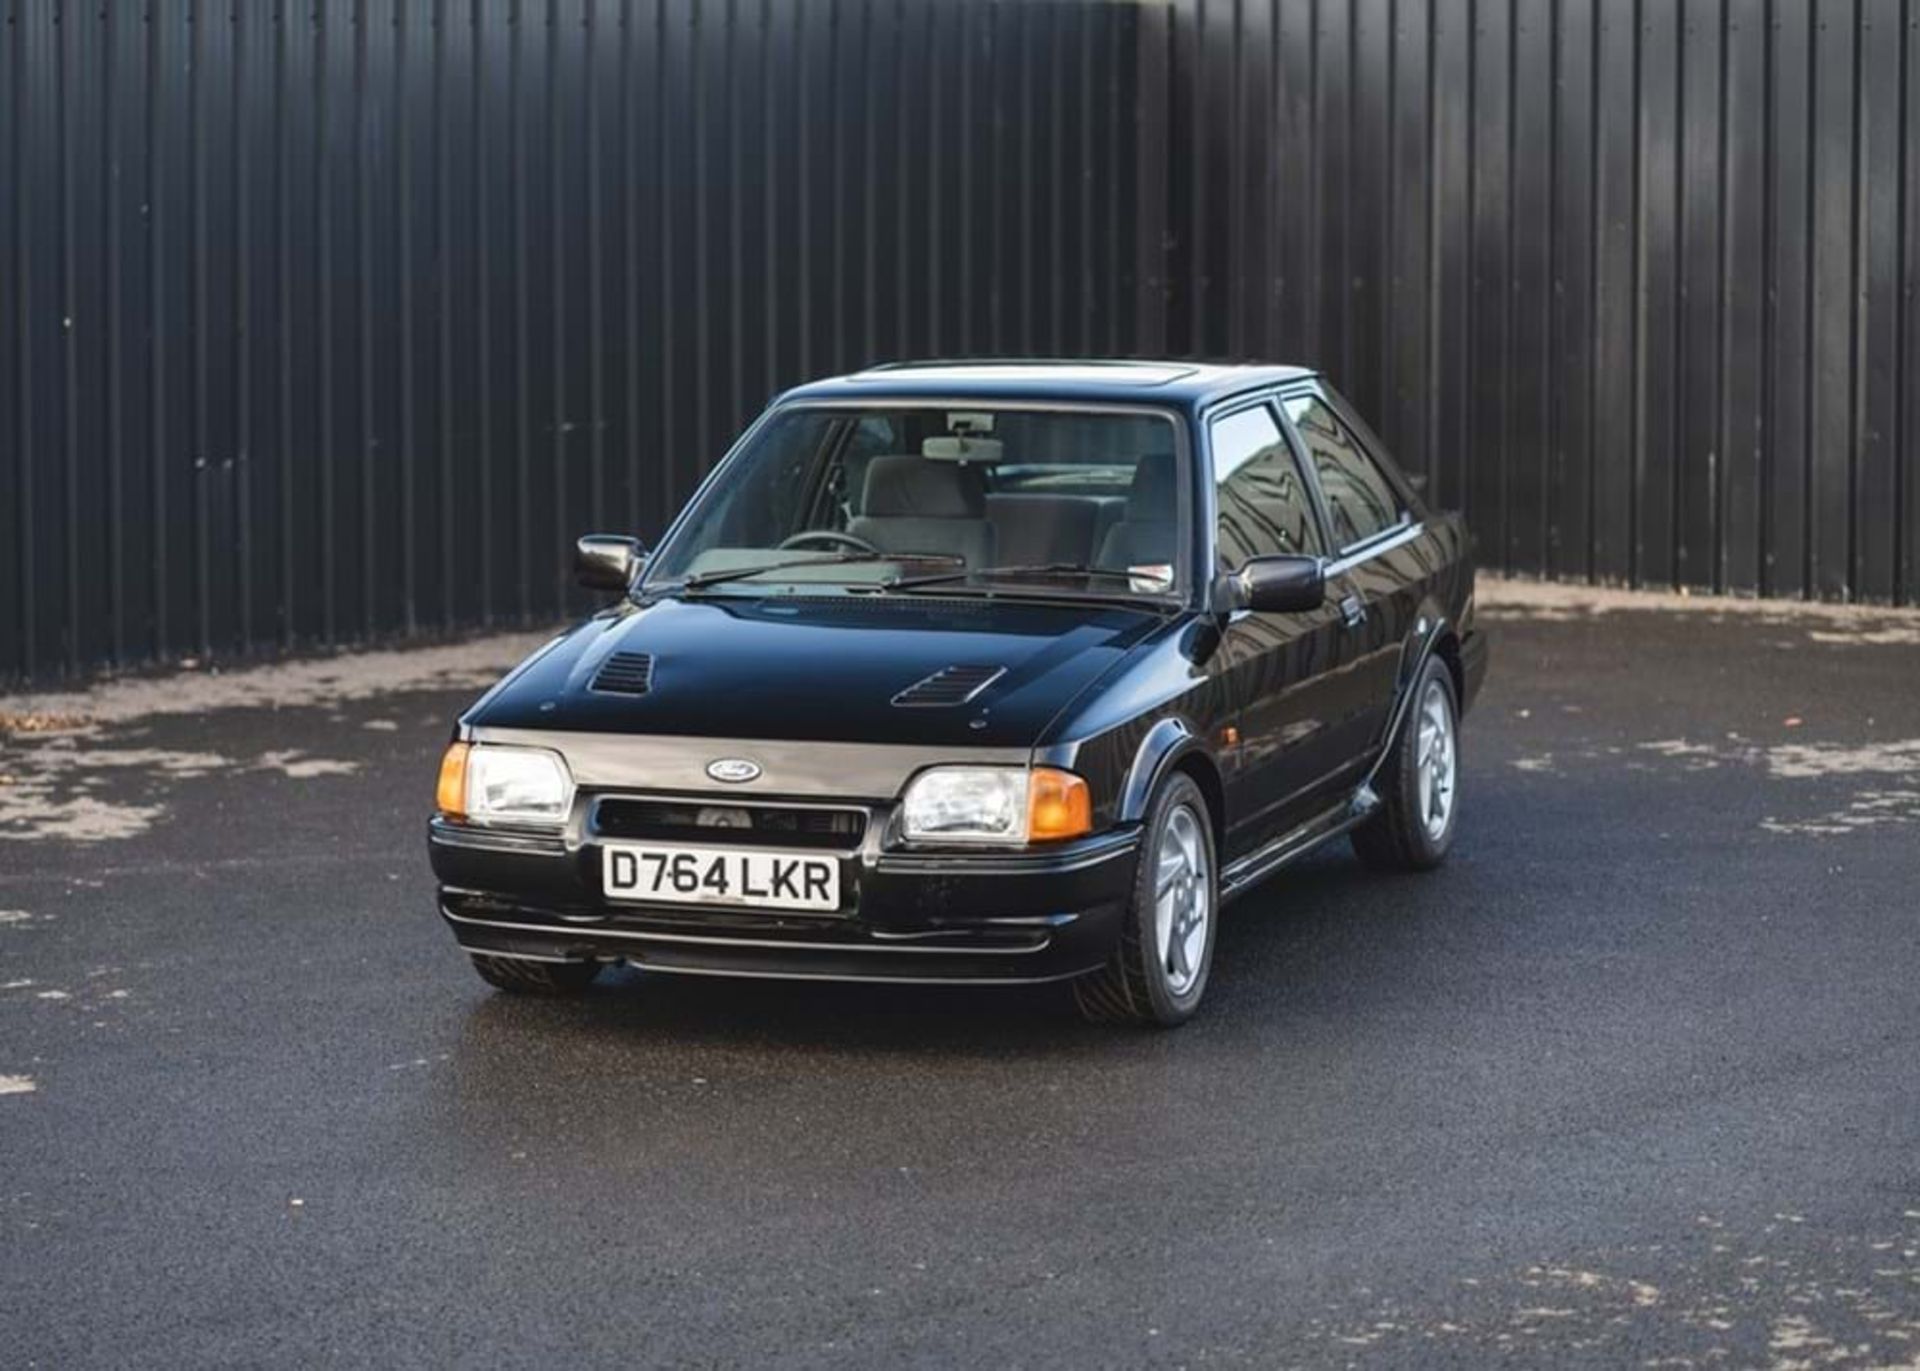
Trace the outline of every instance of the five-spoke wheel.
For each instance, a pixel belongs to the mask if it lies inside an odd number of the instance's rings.
[[[1202,832],[1203,819],[1189,806],[1183,805],[1172,810],[1158,844],[1155,909],[1156,951],[1169,989],[1176,995],[1189,991],[1198,975],[1209,932],[1212,896],[1207,844]]]
[[[1178,770],[1160,782],[1146,817],[1132,898],[1124,914],[1119,944],[1105,966],[1073,983],[1075,1002],[1085,1018],[1104,1022],[1130,1022],[1171,1026],[1184,1022],[1198,1006],[1209,976],[1217,924],[1218,889],[1212,818],[1204,794],[1191,776]]]
[[[1437,842],[1446,835],[1452,812],[1456,763],[1452,707],[1445,684],[1437,677],[1430,677],[1425,684],[1419,706],[1417,752],[1418,777],[1417,784],[1421,822],[1428,836]]]
[[[1352,833],[1355,851],[1368,866],[1385,870],[1423,870],[1439,865],[1450,848],[1458,820],[1458,713],[1453,676],[1445,661],[1437,656],[1429,658],[1414,686],[1410,713],[1391,745],[1374,785],[1382,803],[1378,814]]]

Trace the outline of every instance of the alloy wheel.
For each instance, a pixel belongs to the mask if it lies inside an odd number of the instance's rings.
[[[1436,843],[1444,837],[1452,814],[1456,777],[1457,754],[1452,713],[1444,686],[1437,678],[1428,682],[1422,697],[1418,720],[1417,773],[1420,822],[1428,838]]]
[[[1179,997],[1189,991],[1200,973],[1212,910],[1206,839],[1201,827],[1202,819],[1184,803],[1170,813],[1158,844],[1155,895],[1155,925],[1158,957],[1168,991]]]

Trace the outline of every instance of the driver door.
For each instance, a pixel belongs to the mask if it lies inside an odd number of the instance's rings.
[[[1230,818],[1228,858],[1250,853],[1318,812],[1342,766],[1337,725],[1343,712],[1339,654],[1342,624],[1338,606],[1330,601],[1315,610],[1297,613],[1234,612],[1225,627],[1224,650],[1236,710],[1239,742],[1230,755],[1226,781]],[[1209,416],[1208,442],[1214,487],[1216,569],[1233,571],[1251,557],[1268,555],[1326,556],[1326,543],[1308,481],[1269,398]]]

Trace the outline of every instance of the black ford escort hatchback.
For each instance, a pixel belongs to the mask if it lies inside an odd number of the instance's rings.
[[[577,548],[579,578],[619,600],[531,655],[462,715],[444,759],[429,840],[443,915],[484,979],[506,991],[578,992],[612,961],[660,972],[903,982],[1067,983],[1089,1017],[1173,1025],[1192,1015],[1208,984],[1221,905],[1315,845],[1344,833],[1369,866],[1419,870],[1444,859],[1459,822],[1457,723],[1484,678],[1487,650],[1474,621],[1472,542],[1458,516],[1430,512],[1357,415],[1311,370],[1138,362],[900,364],[807,385],[781,396],[719,464],[650,555],[631,537],[589,536]]]

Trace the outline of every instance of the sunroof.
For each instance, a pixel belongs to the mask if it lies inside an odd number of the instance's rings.
[[[1076,361],[1072,362],[934,362],[901,364],[873,370],[864,375],[876,380],[909,372],[919,375],[940,374],[973,381],[1009,381],[1090,382],[1147,386],[1162,385],[1192,374],[1194,367],[1160,363]]]

